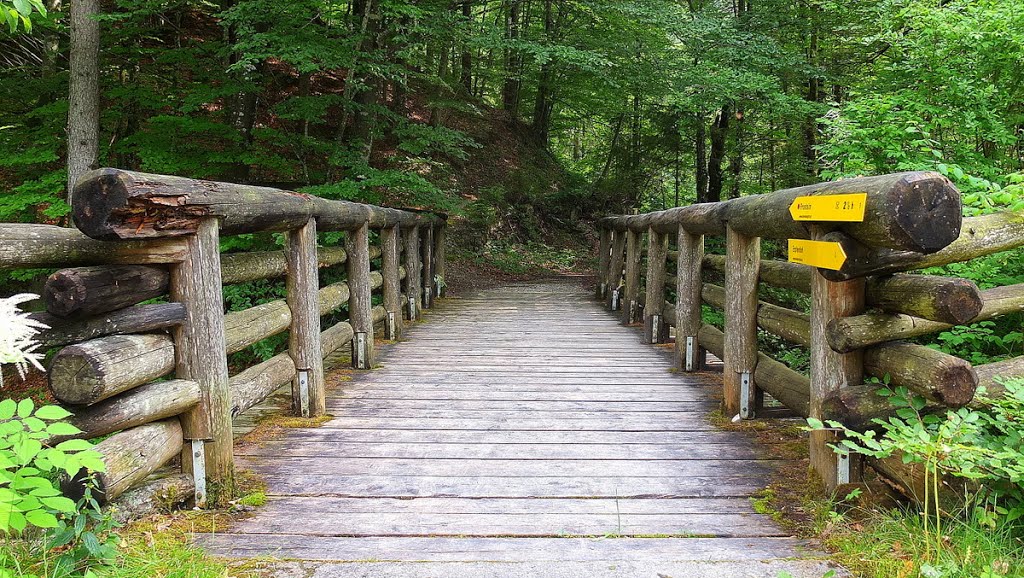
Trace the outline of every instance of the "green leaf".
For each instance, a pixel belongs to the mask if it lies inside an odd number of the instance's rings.
[[[807,422],[808,426],[812,429],[817,430],[825,429],[823,422],[818,419],[814,418],[807,418]]]
[[[19,418],[23,419],[27,418],[31,415],[34,408],[34,403],[32,399],[27,398],[18,403],[17,408],[17,414]]]
[[[36,412],[36,417],[50,421],[64,419],[73,415],[62,407],[55,405],[47,405],[39,408]]]
[[[54,436],[61,436],[74,435],[82,433],[80,429],[70,424],[63,422],[57,422],[49,425],[46,429],[47,433]]]
[[[25,514],[27,521],[33,525],[42,528],[54,528],[58,526],[57,518],[51,513],[40,510],[34,510]]]
[[[68,440],[55,445],[55,448],[64,452],[72,452],[92,449],[94,447],[92,443],[86,440],[78,439]]]
[[[41,498],[41,502],[48,507],[54,510],[65,513],[74,513],[76,510],[76,505],[74,501],[68,498],[61,496],[56,496],[54,497],[47,497]]]
[[[0,420],[7,420],[13,417],[17,409],[17,403],[13,400],[9,399],[0,400]]]
[[[100,543],[96,535],[92,532],[87,532],[82,534],[82,543],[90,554],[94,556],[100,555],[101,547]]]

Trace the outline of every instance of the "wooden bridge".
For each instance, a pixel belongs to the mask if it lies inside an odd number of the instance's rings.
[[[86,175],[76,188],[74,215],[79,231],[42,225],[0,225],[0,268],[62,267],[46,282],[43,345],[60,348],[49,369],[50,387],[88,439],[113,433],[97,446],[108,466],[98,477],[100,499],[131,513],[166,504],[169,496],[202,506],[210,493],[230,490],[236,462],[259,472],[268,484],[269,504],[230,529],[198,540],[217,554],[329,561],[392,561],[400,567],[335,566],[320,575],[632,575],[774,576],[777,569],[817,578],[824,569],[812,549],[753,511],[749,498],[765,485],[774,463],[745,435],[712,426],[709,415],[719,407],[727,419],[763,418],[769,397],[795,413],[864,429],[893,410],[864,378],[877,375],[926,397],[935,409],[971,404],[979,384],[998,396],[997,376],[1024,375],[1024,357],[982,366],[903,340],[1024,309],[1024,287],[985,289],[960,279],[898,272],[965,260],[1024,245],[1024,218],[1009,212],[962,219],[959,193],[944,177],[930,173],[909,173],[820,184],[763,195],[600,221],[598,294],[571,281],[519,285],[438,301],[445,291],[445,216],[323,199],[272,189],[105,169]],[[914,499],[921,475],[898,458],[860,463],[831,451],[837,434],[826,430],[810,435],[811,464],[830,490],[859,481],[866,465]],[[234,446],[231,422],[289,383],[294,415],[334,417],[321,427],[294,429],[261,444]],[[220,286],[285,277],[287,298],[224,314]],[[760,238],[818,242],[844,259],[818,269],[774,260]],[[803,221],[789,210],[803,199],[831,199],[853,193],[862,201],[860,218]],[[759,331],[810,348],[811,375],[802,374],[758,351]],[[288,330],[288,350],[248,368],[228,367],[227,356]],[[808,311],[796,311],[757,299],[762,283],[811,294]],[[328,391],[322,359],[343,350],[357,371],[350,381]],[[221,236],[263,234],[267,251],[220,254]],[[317,232],[343,231],[344,247],[320,246]],[[725,255],[705,254],[705,237],[725,236]],[[705,324],[704,307],[723,309],[724,327]],[[444,564],[494,562],[513,566],[447,568]],[[82,480],[68,480],[63,487],[70,496],[82,492]],[[272,232],[285,232],[284,250],[273,250]],[[400,565],[423,561],[441,566],[406,568]],[[709,371],[707,351],[723,362]],[[430,323],[413,324],[430,309]]]

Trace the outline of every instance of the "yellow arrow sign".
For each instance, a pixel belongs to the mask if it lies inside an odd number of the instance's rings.
[[[789,262],[797,263],[830,270],[840,270],[847,259],[847,255],[840,244],[835,242],[816,241],[795,239],[789,239]]]
[[[796,198],[789,208],[792,218],[797,221],[864,222],[865,216],[867,193],[852,194],[804,196]]]

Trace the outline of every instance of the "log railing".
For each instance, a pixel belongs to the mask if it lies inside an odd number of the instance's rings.
[[[1009,212],[962,219],[960,194],[946,178],[934,173],[903,173],[840,181],[639,215],[607,217],[599,222],[600,243],[598,296],[612,308],[623,310],[623,322],[644,321],[644,341],[664,343],[673,325],[679,368],[688,372],[701,370],[705,349],[724,361],[724,416],[751,419],[761,410],[764,391],[800,416],[837,421],[857,431],[872,427],[872,419],[894,415],[889,404],[865,378],[888,378],[893,386],[902,386],[925,397],[937,408],[970,405],[979,386],[997,396],[1002,388],[993,378],[1024,375],[1024,357],[976,367],[962,359],[904,340],[1024,310],[1024,284],[980,291],[973,281],[903,272],[957,262],[1024,246],[1024,214]],[[848,258],[838,270],[819,269],[793,263],[761,259],[760,238],[829,240],[840,244]],[[863,222],[797,222],[787,210],[797,197],[866,192],[866,209]],[[832,431],[813,431],[810,438],[811,464],[829,488],[859,479],[862,465],[838,456],[827,446],[837,439]],[[758,329],[810,350],[809,377],[757,350]],[[796,290],[810,295],[809,313],[758,301],[759,283]],[[896,459],[868,464],[911,496],[920,485],[920,472]],[[702,322],[701,308],[704,304],[724,311],[724,331]],[[705,254],[705,236],[725,236],[725,255]],[[670,237],[676,246],[666,251],[665,237]],[[647,259],[646,275],[640,275],[642,259]]]
[[[207,498],[207,483],[230,484],[233,475],[232,420],[286,384],[292,383],[292,411],[299,416],[320,416],[326,411],[323,358],[349,345],[354,368],[374,368],[374,333],[380,327],[388,340],[401,337],[404,319],[415,320],[444,287],[444,216],[327,199],[280,190],[102,168],[83,176],[75,188],[73,215],[78,230],[45,225],[0,224],[0,269],[61,268],[48,278],[43,292],[46,311],[32,315],[50,327],[38,337],[45,347],[59,347],[48,371],[51,393],[75,415],[71,419],[86,439],[112,434],[97,445],[108,468],[97,476],[99,499],[109,502],[145,480],[179,455],[182,473],[148,484],[159,491],[187,488],[200,505]],[[285,277],[287,298],[224,314],[222,285]],[[290,332],[287,351],[230,376],[226,356],[284,331]],[[276,231],[285,234],[284,250],[220,254],[220,236]],[[346,280],[320,287],[319,270],[343,265]],[[344,231],[344,247],[318,246],[317,232]],[[347,307],[347,320],[324,329],[321,317]],[[83,492],[82,480],[65,480],[64,489],[72,497]],[[382,246],[371,246],[371,232],[376,233]],[[373,306],[373,294],[380,293],[382,305]],[[158,297],[164,303],[143,304]]]

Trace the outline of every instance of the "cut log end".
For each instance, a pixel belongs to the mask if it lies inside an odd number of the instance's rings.
[[[939,383],[934,389],[939,401],[949,407],[961,407],[971,403],[977,390],[978,378],[973,368],[966,363],[946,366],[938,369],[936,373]]]
[[[43,292],[43,297],[48,313],[62,317],[66,317],[78,311],[85,302],[86,298],[86,289],[72,277],[67,275],[61,270],[47,277]]]
[[[975,283],[964,279],[955,279],[947,288],[943,295],[937,297],[936,301],[938,310],[936,316],[942,318],[935,320],[956,325],[965,324],[979,315],[983,309],[984,303],[981,293]]]
[[[101,168],[82,175],[75,185],[73,195],[72,219],[77,228],[90,237],[99,240],[119,240],[123,238],[112,224],[108,222],[108,217],[114,208],[123,206],[127,201],[129,184],[124,181],[129,178],[125,172],[108,168]]]
[[[937,173],[909,173],[898,186],[893,187],[889,194],[889,200],[896,209],[895,227],[890,232],[899,242],[895,244],[925,254],[934,253],[946,247],[959,237],[962,219],[962,210],[960,194],[950,181]]]

